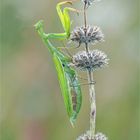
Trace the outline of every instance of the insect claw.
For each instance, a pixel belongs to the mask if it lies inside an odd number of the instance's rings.
[[[79,10],[75,9],[78,16],[79,16],[80,13],[83,13],[83,10]]]
[[[60,5],[68,4],[72,5],[72,1],[66,1],[58,3]]]
[[[72,1],[67,1],[66,3],[71,4],[69,5],[73,5]]]
[[[75,128],[74,121],[72,118],[70,118],[70,122],[73,128]]]
[[[80,0],[73,0],[69,1],[66,1],[72,5],[74,1],[75,2]]]
[[[71,122],[72,127],[75,128],[74,124],[75,123]]]

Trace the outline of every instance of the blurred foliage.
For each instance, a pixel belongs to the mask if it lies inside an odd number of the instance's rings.
[[[40,19],[44,19],[46,26],[46,32],[60,32],[62,29],[55,8],[55,6],[58,1],[52,1],[42,0],[38,1],[28,0],[21,1],[17,0],[12,1],[6,0],[2,4],[0,10],[0,68],[0,90],[0,140],[61,140],[65,139],[70,140],[74,140],[79,135],[87,130],[89,126],[89,114],[88,87],[83,86],[83,102],[81,111],[75,128],[73,129],[70,124],[64,107],[56,74],[52,60],[47,50],[34,30],[33,25]],[[105,35],[105,42],[96,46],[107,53],[110,59],[110,63],[109,67],[94,74],[96,82],[97,114],[97,131],[100,131],[106,134],[110,140],[139,140],[139,120],[138,116],[139,108],[139,88],[138,65],[140,60],[138,55],[139,49],[138,32],[139,28],[138,19],[138,0],[123,0],[113,1],[109,0],[107,1],[102,1],[91,7],[88,12],[88,20],[90,24],[94,24],[100,26]],[[73,27],[83,24],[83,18],[73,15]],[[80,8],[81,4],[76,3],[76,7]],[[85,74],[79,72],[80,75],[85,76]]]

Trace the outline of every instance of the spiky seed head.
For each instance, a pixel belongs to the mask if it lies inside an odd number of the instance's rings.
[[[80,136],[75,140],[90,140],[88,135],[86,134],[84,134]]]
[[[101,133],[97,133],[95,136],[94,140],[108,140],[108,139],[105,135]]]
[[[90,131],[87,131],[87,132],[78,137],[76,140],[93,140],[95,139],[91,139],[90,136]]]
[[[83,3],[88,6],[92,5],[93,2],[99,1],[101,0],[82,0]]]
[[[87,27],[83,26],[79,27],[76,27],[72,32],[70,36],[70,40],[75,42],[79,43],[79,47],[82,43],[86,43],[86,44],[90,43],[94,44],[98,42],[100,42],[104,40],[104,36],[100,28],[96,26],[91,27],[89,24]]]
[[[107,64],[108,66],[108,60],[110,59],[108,59],[106,54],[104,52],[97,50],[93,50],[88,53],[85,51],[81,51],[74,55],[73,58],[73,63],[75,67],[79,69],[84,71],[86,70],[90,70],[94,71],[98,69],[106,66]]]
[[[76,139],[77,140],[108,140],[108,139],[105,135],[101,133],[97,133],[94,137],[95,138],[91,138],[90,135],[90,131],[88,131],[84,134],[83,134]]]

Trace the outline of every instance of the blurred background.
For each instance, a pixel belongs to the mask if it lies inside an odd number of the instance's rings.
[[[61,94],[56,72],[51,56],[48,52],[38,35],[35,31],[33,26],[38,20],[43,19],[45,24],[45,30],[47,33],[52,32],[63,32],[55,7],[59,0],[41,0],[37,1],[31,0],[0,0],[0,48],[0,99],[0,140],[75,140],[77,136],[85,132],[89,127],[89,105],[88,86],[83,86],[83,101],[81,110],[79,114],[75,128],[72,128],[68,119]],[[96,25],[100,27],[105,35],[105,42],[98,44],[94,47],[107,53],[110,60],[109,67],[98,71],[94,73],[94,78],[96,82],[97,116],[96,131],[105,133],[109,138],[111,140],[139,140],[138,134],[139,132],[138,124],[139,124],[138,118],[139,106],[138,102],[139,98],[138,91],[139,88],[138,65],[140,59],[138,56],[139,47],[138,38],[138,32],[139,28],[138,21],[138,0],[116,0],[103,0],[98,3],[92,5],[88,11],[88,23],[91,25]],[[83,24],[83,19],[82,15],[71,14],[71,18],[73,21],[72,29]],[[74,3],[74,7],[80,9],[83,7],[81,1]],[[86,74],[79,72],[79,74],[85,78]],[[70,53],[74,53],[79,50],[73,49]],[[54,43],[57,47],[59,43],[55,42]]]

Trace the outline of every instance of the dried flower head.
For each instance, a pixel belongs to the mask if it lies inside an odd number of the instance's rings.
[[[77,140],[90,140],[89,137],[90,136],[86,133],[84,134],[83,134],[76,139]]]
[[[101,133],[97,133],[95,136],[94,140],[108,140],[108,139],[105,135]]]
[[[83,3],[88,6],[92,5],[93,2],[99,1],[101,0],[82,0]]]
[[[88,52],[84,51],[79,52],[73,56],[73,63],[75,67],[81,70],[90,70],[95,71],[95,70],[103,67],[107,65],[108,64],[108,60],[110,59],[108,59],[106,54],[101,51],[97,50],[92,50],[94,51],[90,51],[87,55],[87,53]]]
[[[101,133],[97,133],[94,138],[90,138],[90,134],[88,130],[85,134],[83,134],[76,139],[77,140],[108,140],[108,139],[105,135]]]
[[[102,32],[99,27],[96,26],[92,27],[88,25],[87,27],[83,26],[79,27],[75,27],[77,28],[75,29],[74,30],[71,34],[70,39],[71,40],[75,42],[78,42],[79,43],[79,47],[82,43],[88,44],[89,43],[95,44],[95,43],[103,41],[104,37],[103,33]]]

